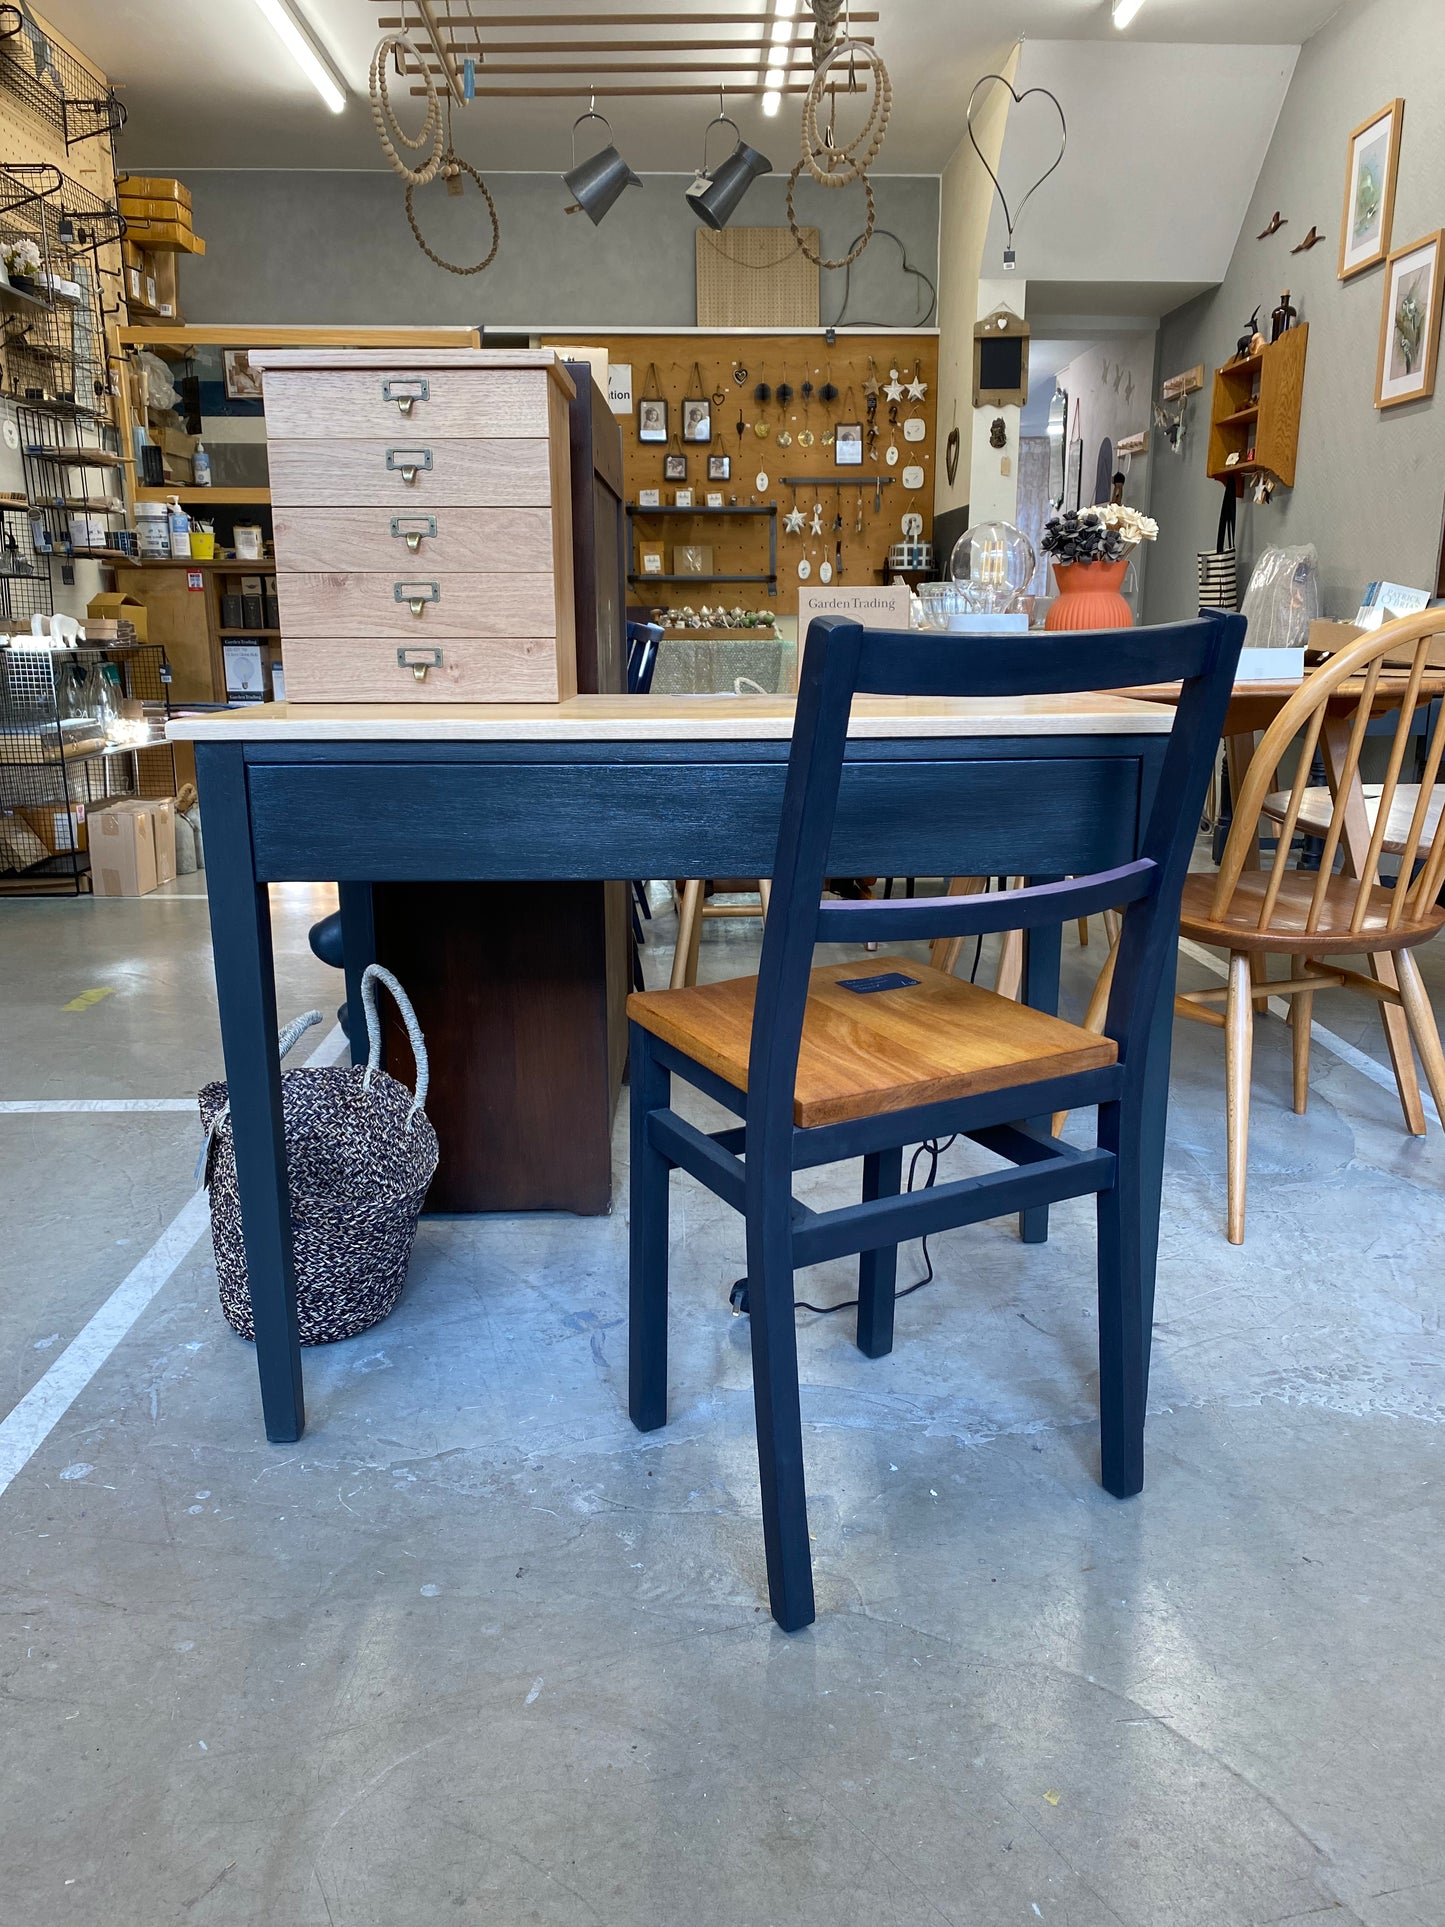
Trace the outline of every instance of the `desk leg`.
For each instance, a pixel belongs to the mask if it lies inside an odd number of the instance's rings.
[[[352,1065],[364,1065],[369,1052],[361,991],[361,979],[367,966],[376,960],[372,888],[368,883],[343,883],[338,889],[341,920],[350,1052]]]
[[[1425,1135],[1426,1124],[1407,1017],[1402,1005],[1381,1004],[1380,1009],[1407,1130],[1414,1135]],[[1358,878],[1369,856],[1370,827],[1357,775],[1353,794],[1347,803],[1342,842],[1348,873]],[[1340,777],[1346,762],[1352,718],[1327,717],[1322,733],[1325,761],[1331,793],[1337,797]],[[1394,955],[1386,952],[1369,954],[1370,969],[1379,981],[1395,989],[1400,985]]]
[[[1023,932],[1022,1001],[1032,1007],[1056,1015],[1058,1010],[1061,960],[1062,927],[1055,925]],[[1049,1206],[1037,1206],[1019,1213],[1020,1238],[1025,1243],[1031,1244],[1047,1242],[1049,1223]],[[1029,1120],[1047,1132],[1051,1127],[1051,1116]],[[1034,878],[1033,883],[1051,880]]]
[[[270,912],[267,890],[255,877],[247,802],[246,774],[240,744],[197,745],[198,780],[207,838],[207,881],[220,1021],[266,1434],[273,1443],[296,1441],[304,1429],[304,1398],[297,1326],[289,1193],[287,1184]]]

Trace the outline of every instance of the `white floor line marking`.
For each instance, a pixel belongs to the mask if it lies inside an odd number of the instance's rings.
[[[1392,1069],[1380,1063],[1315,1020],[1311,1025],[1311,1039],[1382,1089],[1398,1095],[1398,1089]],[[1180,951],[1215,975],[1227,981],[1228,970],[1215,956],[1193,941],[1180,939]],[[1440,1125],[1441,1118],[1427,1091],[1422,1088],[1421,1101],[1427,1119]],[[1282,998],[1270,998],[1268,1007],[1272,1013],[1282,1018],[1288,1015],[1288,1002]]]
[[[0,1496],[5,1491],[110,1357],[209,1226],[209,1206],[204,1190],[193,1194],[166,1229],[65,1350],[0,1423]],[[348,1042],[337,1023],[305,1061],[310,1066],[335,1063],[345,1054]]]
[[[30,1099],[0,1100],[0,1114],[103,1113],[145,1112],[196,1112],[198,1102],[194,1096],[173,1098],[126,1098]]]

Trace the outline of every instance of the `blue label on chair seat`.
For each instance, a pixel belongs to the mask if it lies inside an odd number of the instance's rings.
[[[916,986],[920,980],[894,972],[869,977],[847,980],[837,980],[837,987],[859,994],[864,994]]]

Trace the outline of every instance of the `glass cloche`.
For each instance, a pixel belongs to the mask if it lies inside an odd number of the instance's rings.
[[[955,583],[971,612],[986,615],[1000,615],[1013,612],[1033,579],[1037,559],[1033,545],[1019,528],[1004,522],[984,522],[969,528],[959,539],[952,552],[950,568]]]

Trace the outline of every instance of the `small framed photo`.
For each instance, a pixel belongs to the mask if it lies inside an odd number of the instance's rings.
[[[640,489],[638,495],[638,507],[643,508],[656,508],[661,506],[661,490],[656,488]]]
[[[683,441],[691,443],[706,444],[712,441],[711,404],[708,399],[691,399],[683,401]]]
[[[661,575],[663,571],[663,553],[661,549],[654,549],[644,548],[641,553],[642,574],[647,575]]]
[[[225,396],[230,400],[259,401],[263,399],[263,371],[251,368],[248,349],[225,349],[222,355]]]
[[[724,505],[724,498],[722,492],[709,492],[706,496],[706,506],[711,509],[721,509]]]
[[[1354,130],[1350,137],[1346,189],[1342,218],[1338,278],[1346,280],[1386,259],[1390,251],[1399,160],[1404,101],[1399,97]]]
[[[668,404],[664,398],[643,398],[638,403],[638,441],[645,444],[666,443],[669,438],[668,417]]]
[[[680,488],[675,491],[674,498],[674,506],[678,508],[692,508],[694,504],[693,490],[689,488]]]
[[[1440,342],[1442,307],[1442,250],[1445,246],[1445,230],[1441,230],[1391,254],[1387,260],[1377,375],[1376,407],[1382,409],[1431,397],[1435,389]]]
[[[709,454],[707,478],[710,481],[729,481],[731,477],[731,457],[725,454]]]
[[[664,456],[664,480],[668,482],[676,482],[685,481],[687,474],[687,457],[685,453],[670,453]]]
[[[837,423],[835,431],[834,458],[837,466],[863,466],[863,430],[861,422]]]

